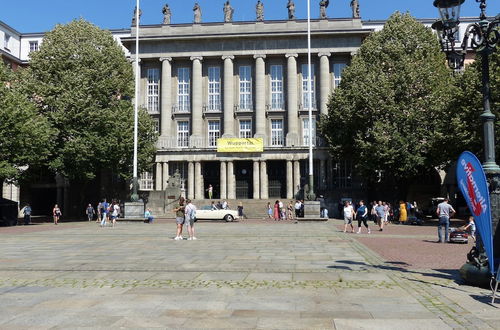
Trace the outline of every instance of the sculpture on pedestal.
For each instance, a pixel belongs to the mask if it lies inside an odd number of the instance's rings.
[[[256,5],[256,20],[259,21],[263,21],[264,19],[264,6],[261,0],[258,0],[257,4]]]
[[[224,12],[224,22],[232,22],[233,20],[234,8],[231,7],[230,2],[229,0],[225,3],[223,10]]]
[[[162,12],[164,16],[163,20],[163,24],[170,24],[171,22],[171,11],[168,5],[169,4],[165,4],[165,5],[162,10]]]
[[[321,0],[319,4],[320,6],[320,17],[321,19],[325,19],[327,18],[326,9],[329,5],[329,0]]]
[[[201,23],[202,14],[201,9],[201,8],[197,2],[196,2],[193,8],[194,16],[194,23]]]
[[[357,0],[351,0],[350,7],[351,5],[352,11],[352,17],[355,18],[360,18],[359,1]]]
[[[295,5],[293,1],[294,0],[289,0],[287,5],[288,13],[288,19],[291,20],[295,19]]]
[[[134,12],[132,20],[132,26],[135,26],[137,22],[136,21],[137,11],[137,7],[135,7],[134,10]],[[142,11],[143,10],[139,9],[139,20],[140,22],[140,18],[142,15]]]

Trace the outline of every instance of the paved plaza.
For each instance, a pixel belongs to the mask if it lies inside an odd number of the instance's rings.
[[[390,241],[422,241],[434,239],[434,231],[390,227],[382,233],[367,235],[345,234],[339,231],[339,221],[332,220],[322,223],[267,223],[263,221],[246,221],[237,223],[197,222],[198,241],[176,241],[172,239],[175,225],[171,220],[150,225],[142,223],[119,223],[116,228],[100,228],[94,223],[63,223],[58,226],[48,224],[0,229],[0,329],[34,328],[38,329],[97,328],[218,328],[233,329],[248,328],[271,329],[430,329],[464,328],[481,329],[500,328],[500,305],[490,305],[489,291],[458,284],[455,273],[409,264],[415,257],[399,262],[390,254],[384,259],[375,247]],[[434,244],[431,249],[452,248],[453,246]],[[424,260],[430,252],[422,252]]]

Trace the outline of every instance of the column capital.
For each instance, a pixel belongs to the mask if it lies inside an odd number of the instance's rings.
[[[255,59],[261,58],[264,59],[266,58],[266,55],[264,54],[256,54],[252,57]]]
[[[234,60],[235,57],[232,55],[223,55],[222,58],[222,60],[231,59],[229,60]]]
[[[296,53],[289,53],[285,54],[285,57],[288,58],[294,58],[298,57],[298,54]]]
[[[331,53],[329,52],[320,52],[319,54],[318,52],[318,57],[322,57],[325,56],[330,57],[331,55]]]
[[[201,56],[191,56],[190,59],[192,61],[198,60],[201,61],[203,60],[203,57]]]
[[[172,61],[172,57],[160,57],[159,60],[160,62],[167,61],[171,62]]]
[[[136,60],[135,57],[131,57],[127,59],[129,60],[128,61],[131,63],[135,63]],[[138,61],[140,65],[141,62],[141,59],[139,57]]]

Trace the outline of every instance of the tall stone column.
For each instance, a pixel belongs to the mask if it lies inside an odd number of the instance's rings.
[[[319,53],[318,55],[320,58],[320,114],[325,116],[328,112],[327,106],[329,93],[330,93],[330,70],[329,57],[332,53]]]
[[[188,187],[187,198],[190,199],[194,199],[194,176],[195,178],[194,164],[193,162],[189,162],[188,165]]]
[[[266,161],[261,161],[260,164],[260,198],[263,199],[268,199],[268,182],[267,165]]]
[[[260,195],[260,172],[259,163],[258,161],[254,161],[253,164],[253,199],[259,199]]]
[[[266,57],[266,55],[254,55],[254,59],[256,60],[255,68],[255,75],[256,79],[255,88],[256,92],[255,93],[256,97],[255,108],[256,134],[254,135],[257,137],[266,137],[266,132],[265,99],[265,64],[264,60]]]
[[[155,190],[157,191],[161,191],[162,189],[162,164],[159,162],[156,163],[155,180]]]
[[[202,89],[202,66],[201,62],[204,57],[198,56],[192,56],[191,59],[193,68],[192,69],[192,108],[191,131],[191,136],[190,147],[202,147],[202,136],[200,133],[202,130],[203,116],[202,107],[202,100],[203,96]]]
[[[132,69],[133,67],[134,80],[138,71],[139,85],[139,91],[138,95],[140,101],[141,98],[141,59],[139,59],[138,63],[138,67],[136,67],[136,64],[135,59],[131,59]],[[134,103],[139,101],[134,99]],[[141,105],[141,101],[137,104]]]
[[[236,197],[236,188],[235,179],[234,166],[234,162],[230,160],[227,164],[227,198],[230,199],[235,199]]]
[[[223,82],[224,102],[224,111],[223,115],[224,121],[224,133],[223,137],[234,137],[234,78],[233,80],[234,69],[233,64],[234,56],[223,56],[222,58],[224,61],[224,78]]]
[[[292,199],[294,198],[293,189],[294,185],[293,174],[293,164],[291,160],[287,160],[286,163],[286,174],[287,180],[286,184],[287,194],[287,199]]]
[[[221,160],[220,167],[220,198],[223,199],[227,199],[227,171],[226,162],[222,161]]]
[[[294,166],[293,185],[294,185],[293,192],[295,196],[299,191],[300,189],[300,181],[301,177],[300,172],[300,161],[295,160],[293,166]]]
[[[203,199],[203,187],[202,182],[201,163],[197,161],[196,163],[195,161],[195,167],[194,171],[195,181],[194,185],[195,185],[194,189],[195,193],[195,199]]]
[[[172,74],[171,69],[171,57],[163,57],[159,59],[162,63],[161,79],[160,83],[161,91],[161,112],[160,135],[163,137],[168,135],[170,127],[171,119],[171,114],[172,102],[171,97],[172,83],[171,78]]]
[[[320,187],[318,187],[322,190],[326,189],[326,160],[322,159],[320,161],[319,177]]]
[[[291,146],[298,145],[299,141],[299,137],[298,110],[298,105],[297,64],[296,59],[298,56],[298,54],[286,54],[287,62],[287,107],[287,113],[288,129],[286,137],[286,145]]]
[[[169,178],[169,164],[168,162],[164,162],[163,165],[163,170],[162,181],[163,179],[162,189],[165,190],[167,186],[167,182]]]

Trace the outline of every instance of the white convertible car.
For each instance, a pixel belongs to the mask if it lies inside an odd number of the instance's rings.
[[[239,218],[237,210],[225,210],[223,209],[213,210],[209,204],[208,206],[204,206],[196,210],[196,218],[199,220],[224,220],[227,222],[231,222]]]

